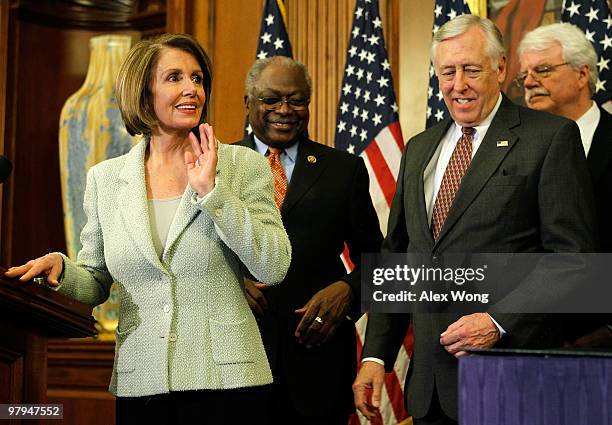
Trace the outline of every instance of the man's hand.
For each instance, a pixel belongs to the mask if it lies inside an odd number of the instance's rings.
[[[371,361],[364,361],[361,365],[359,372],[352,386],[354,397],[354,402],[357,409],[370,421],[379,416],[379,411],[382,387],[384,380],[384,366],[378,363]],[[371,395],[371,401],[367,400]]]
[[[244,277],[245,293],[246,297],[249,305],[251,309],[255,316],[259,318],[263,318],[268,308],[268,304],[266,299],[262,291],[268,286],[259,282],[254,281]]]
[[[599,348],[606,347],[612,347],[612,329],[607,326],[603,326],[579,338],[572,344],[569,346],[582,348],[587,347]]]
[[[457,357],[467,354],[462,348],[492,348],[500,338],[499,331],[489,315],[485,313],[476,313],[470,315],[462,316],[460,319],[453,323],[441,334],[440,343],[450,353]]]
[[[350,309],[353,297],[352,290],[348,283],[342,281],[338,281],[333,283],[314,294],[312,298],[302,308],[295,310],[295,314],[304,314],[297,327],[295,334],[300,343],[310,347],[314,345],[320,345],[329,339],[335,332],[337,328],[342,322],[346,320],[346,315]]]

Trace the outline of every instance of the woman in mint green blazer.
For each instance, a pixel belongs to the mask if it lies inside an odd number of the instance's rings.
[[[196,41],[187,35],[167,34],[152,40],[141,41],[132,48],[118,74],[115,93],[128,132],[143,138],[128,154],[94,165],[88,172],[84,203],[88,221],[81,234],[82,247],[76,262],[59,253],[51,253],[8,271],[6,275],[27,281],[40,274],[46,275],[47,283],[61,292],[93,306],[106,301],[113,280],[118,286],[120,303],[114,368],[109,391],[117,396],[117,423],[224,423],[228,415],[238,422],[264,422],[257,414],[266,400],[266,386],[273,381],[256,322],[244,296],[243,277],[247,270],[259,281],[274,284],[282,281],[290,263],[291,248],[273,197],[273,178],[265,158],[250,149],[217,143],[210,125],[203,124],[212,84],[208,57]]]

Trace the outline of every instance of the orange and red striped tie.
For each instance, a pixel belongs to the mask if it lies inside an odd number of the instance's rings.
[[[284,150],[282,149],[272,147],[268,147],[268,159],[274,178],[274,193],[275,201],[279,209],[280,209],[287,191],[288,181],[281,162],[280,156]]]

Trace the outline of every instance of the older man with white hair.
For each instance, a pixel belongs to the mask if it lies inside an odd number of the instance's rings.
[[[604,145],[606,154],[605,159],[608,164],[612,158],[612,146],[609,135],[612,128],[612,116],[598,107],[592,99],[598,78],[597,65],[597,56],[592,44],[581,30],[572,24],[558,23],[540,27],[526,34],[520,43],[518,50],[521,66],[516,82],[525,88],[525,100],[528,107],[563,116],[576,121],[579,127],[586,156],[590,156],[591,148],[595,155],[600,155],[603,148],[596,145]],[[612,240],[602,242],[612,244]]]
[[[500,92],[506,76],[506,60],[501,33],[492,21],[472,15],[462,15],[448,22],[435,33],[432,45],[432,57],[441,92],[451,117],[409,140],[403,155],[382,253],[426,253],[436,263],[445,253],[469,253],[592,252],[597,248],[594,239],[594,209],[587,166],[579,140],[579,131],[575,123],[567,119],[517,106]],[[362,355],[362,365],[353,386],[356,407],[371,420],[377,417],[385,371],[391,371],[400,345],[410,323],[414,330],[414,348],[405,385],[407,410],[413,415],[415,425],[456,425],[458,418],[457,357],[466,354],[465,348],[550,348],[562,344],[561,326],[556,316],[494,313],[456,314],[416,314],[370,313]]]
[[[612,252],[612,222],[610,218],[612,211],[612,116],[592,100],[598,79],[597,56],[592,44],[580,29],[570,23],[557,23],[538,28],[526,34],[520,43],[518,50],[521,66],[521,70],[516,79],[517,83],[524,86],[527,107],[560,115],[573,120],[578,124],[585,153],[593,181],[599,229],[600,248],[604,252]],[[612,318],[592,317],[579,319],[575,317],[571,320],[568,336],[577,346],[612,346],[612,329],[609,325],[600,328],[591,334],[583,335],[602,323],[612,323]]]

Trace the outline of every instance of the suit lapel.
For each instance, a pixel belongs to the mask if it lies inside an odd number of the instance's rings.
[[[424,184],[424,175],[442,139],[446,133],[450,125],[452,125],[452,120],[447,120],[447,122],[436,127],[436,132],[432,134],[432,141],[433,141],[425,152],[425,154],[419,168],[419,181],[416,205],[418,205],[418,212],[416,215],[417,220],[419,221],[418,226],[422,231],[422,235],[425,239],[430,241],[432,246],[434,242],[429,223],[425,197]],[[435,169],[435,164],[432,165]]]
[[[182,197],[169,230],[165,247],[163,251],[162,257],[165,261],[172,249],[172,247],[177,241],[179,237],[191,222],[193,221],[200,211],[201,210],[191,202],[191,198],[194,193],[193,189],[188,185]],[[221,152],[221,147],[218,151]]]
[[[501,104],[485,136],[461,182],[460,188],[457,192],[445,221],[436,245],[440,243],[479,193],[496,170],[517,140],[517,136],[510,130],[520,123],[517,107],[504,96]],[[499,140],[508,141],[507,146],[496,146]]]
[[[163,270],[163,267],[157,255],[153,244],[149,217],[145,182],[144,159],[146,148],[149,142],[143,139],[138,145],[129,152],[119,176],[125,183],[119,190],[119,210],[123,221],[124,229],[130,236],[137,248],[148,261],[155,266]]]
[[[281,213],[283,217],[287,216],[291,210],[296,204],[308,191],[313,185],[326,167],[327,163],[325,153],[321,150],[317,148],[316,143],[304,138],[299,143],[297,156],[295,165],[285,198],[281,209]]]
[[[587,158],[593,182],[596,184],[603,174],[607,169],[612,159],[612,116],[604,110],[600,109],[601,117],[594,134],[591,147]]]

